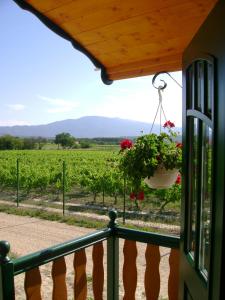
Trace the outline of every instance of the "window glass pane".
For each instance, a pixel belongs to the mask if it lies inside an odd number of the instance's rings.
[[[210,127],[203,123],[202,146],[202,162],[201,171],[202,175],[201,184],[201,205],[200,228],[200,234],[199,257],[199,268],[205,277],[207,278],[209,269],[210,234],[211,224],[211,202],[212,176],[211,178],[212,170],[212,131]]]
[[[195,92],[194,85],[194,79],[195,81],[194,74],[194,64],[192,64],[189,68],[187,74],[187,108],[190,109],[194,109],[194,98],[195,100],[194,93]]]
[[[195,76],[196,72],[196,64],[192,64],[192,70],[191,85],[191,89],[192,87],[191,93],[192,97],[191,95],[192,99],[192,107],[190,108],[194,109],[195,108],[196,94],[195,96],[196,86],[196,74]]]
[[[196,109],[203,111],[204,103],[204,61],[199,61],[197,64],[197,94]]]
[[[206,108],[206,114],[210,117],[211,117],[212,109],[213,96],[214,92],[213,85],[214,87],[214,82],[213,65],[210,63],[208,63],[207,66],[207,91]]]
[[[190,227],[189,232],[189,251],[194,260],[196,241],[196,225],[197,203],[197,191],[198,183],[197,185],[198,179],[198,164],[199,164],[198,160],[199,138],[199,123],[198,119],[194,118],[190,118],[191,123],[190,130],[190,135],[189,156],[189,194],[190,200],[189,198],[190,208]]]

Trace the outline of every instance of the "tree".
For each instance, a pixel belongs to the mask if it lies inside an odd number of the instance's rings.
[[[1,137],[0,138],[0,150],[10,150],[14,149],[14,145],[15,137],[9,135],[5,135]]]
[[[36,141],[38,145],[38,148],[40,151],[47,142],[47,139],[40,136],[36,138]]]
[[[89,142],[87,141],[81,141],[80,143],[80,147],[84,149],[90,148],[91,146]]]
[[[35,138],[24,138],[23,141],[23,149],[30,150],[35,149],[36,145],[36,141]]]
[[[75,141],[75,138],[68,133],[63,133],[65,132],[58,134],[55,136],[55,141],[54,139],[55,144],[60,145],[64,148],[69,147],[69,148],[72,147]]]

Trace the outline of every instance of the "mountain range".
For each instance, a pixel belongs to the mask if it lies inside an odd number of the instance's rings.
[[[152,125],[151,123],[148,123],[124,119],[95,116],[87,116],[76,119],[69,119],[55,122],[43,125],[28,125],[4,126],[0,126],[0,136],[7,134],[14,136],[23,137],[40,137],[53,138],[56,134],[64,132],[68,132],[73,136],[77,138],[85,138],[108,137],[119,137],[138,136],[143,133],[145,134],[149,133]],[[160,129],[159,125],[155,124],[153,128],[153,132],[158,133]]]

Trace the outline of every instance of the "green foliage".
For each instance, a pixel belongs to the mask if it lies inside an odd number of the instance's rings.
[[[79,143],[81,148],[86,149],[91,147],[91,144],[87,141],[80,141],[80,143]]]
[[[8,188],[15,188],[17,184],[17,175],[16,162],[19,158],[19,174],[20,190],[28,193],[33,190],[36,190],[40,192],[45,192],[49,190],[56,194],[62,190],[63,160],[66,164],[66,173],[65,190],[70,191],[75,185],[79,185],[96,196],[105,189],[105,194],[111,193],[111,186],[109,193],[108,189],[110,178],[115,177],[113,174],[118,172],[115,165],[112,161],[116,160],[116,153],[107,151],[94,151],[76,150],[62,151],[64,150],[20,151],[15,150],[13,151],[0,151],[0,185],[1,189]]]
[[[90,144],[101,145],[107,145],[105,146],[112,145],[118,145],[120,143],[121,139],[122,138],[112,137],[101,137],[97,138],[79,138],[79,142],[82,143],[82,142],[86,142]]]
[[[170,203],[180,203],[181,201],[181,185],[179,184],[174,184],[171,188],[167,189],[163,189],[155,190],[154,192],[158,199],[160,200],[161,204],[160,209],[159,207],[159,212],[162,212],[166,206],[167,205]]]
[[[170,131],[170,134],[163,132],[159,135],[153,134],[144,135],[138,138],[134,144],[131,148],[123,149],[120,152],[121,156],[120,160],[119,167],[124,176],[131,181],[131,182],[136,190],[140,187],[142,179],[153,176],[154,173],[158,166],[163,166],[167,169],[180,169],[182,160],[182,151],[180,147],[177,147],[177,144],[174,139],[177,135]]]
[[[91,220],[81,218],[73,216],[63,216],[59,213],[49,212],[41,210],[35,210],[24,208],[19,208],[0,205],[0,212],[22,216],[27,216],[52,221],[56,221],[68,224],[69,225],[73,225],[81,227],[89,228],[100,229],[107,225],[107,222]]]
[[[5,135],[1,137],[0,138],[0,148],[1,150],[5,150],[7,149],[9,150],[14,149],[14,142],[15,138],[9,135]]]
[[[21,150],[30,149],[28,150],[35,149],[42,149],[42,148],[46,142],[46,139],[40,137],[36,138],[22,138],[16,137],[9,135],[5,135],[0,137],[0,150]]]
[[[55,137],[55,141],[54,139],[55,144],[61,145],[64,148],[69,147],[67,148],[71,148],[74,144],[75,140],[75,138],[68,133],[62,132],[64,133],[57,134]]]
[[[14,137],[9,135],[5,135],[0,137],[0,150],[6,150],[19,149],[23,149],[23,140],[16,137]]]
[[[31,150],[36,148],[36,139],[32,138],[24,138],[23,141],[23,148],[21,149],[26,149]]]
[[[85,194],[93,194],[93,199],[89,195],[89,200],[99,201],[101,196],[102,203],[109,198],[113,197],[115,199],[110,199],[110,206],[114,200],[114,205],[121,205],[121,201],[124,191],[124,178],[118,167],[118,152],[97,150],[31,150],[12,150],[8,151],[0,151],[0,190],[16,190],[17,184],[17,159],[19,159],[19,184],[20,194],[25,196],[33,192],[37,195],[45,195],[50,193],[57,196],[62,193],[63,185],[63,160],[66,164],[65,175],[65,190],[68,194],[78,188]],[[141,188],[144,192],[146,196],[145,202],[150,201],[154,198],[154,193],[142,182]],[[126,181],[126,188],[127,196],[133,189],[132,182]],[[166,197],[161,197],[160,205],[166,201]],[[126,206],[132,206],[132,202]]]
[[[44,147],[47,142],[47,139],[42,137],[38,137],[35,139],[39,150],[40,150]]]

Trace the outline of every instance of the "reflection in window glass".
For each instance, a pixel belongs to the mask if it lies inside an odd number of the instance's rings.
[[[209,276],[208,275],[209,267],[210,234],[211,221],[211,192],[212,184],[211,180],[212,180],[211,176],[212,170],[212,129],[203,123],[202,147],[202,167],[201,174],[202,172],[201,197],[201,209],[200,230],[200,234],[199,257],[199,267],[205,277]]]
[[[196,213],[197,195],[197,191],[198,183],[197,185],[198,175],[198,157],[199,137],[198,133],[199,129],[199,123],[198,119],[194,118],[191,118],[191,122],[190,135],[191,133],[190,142],[190,149],[189,156],[190,154],[189,165],[189,176],[190,180],[189,187],[191,200],[190,198],[190,210],[191,214],[190,225],[190,231],[189,236],[190,234],[189,243],[189,250],[194,260],[195,247],[196,245]]]

